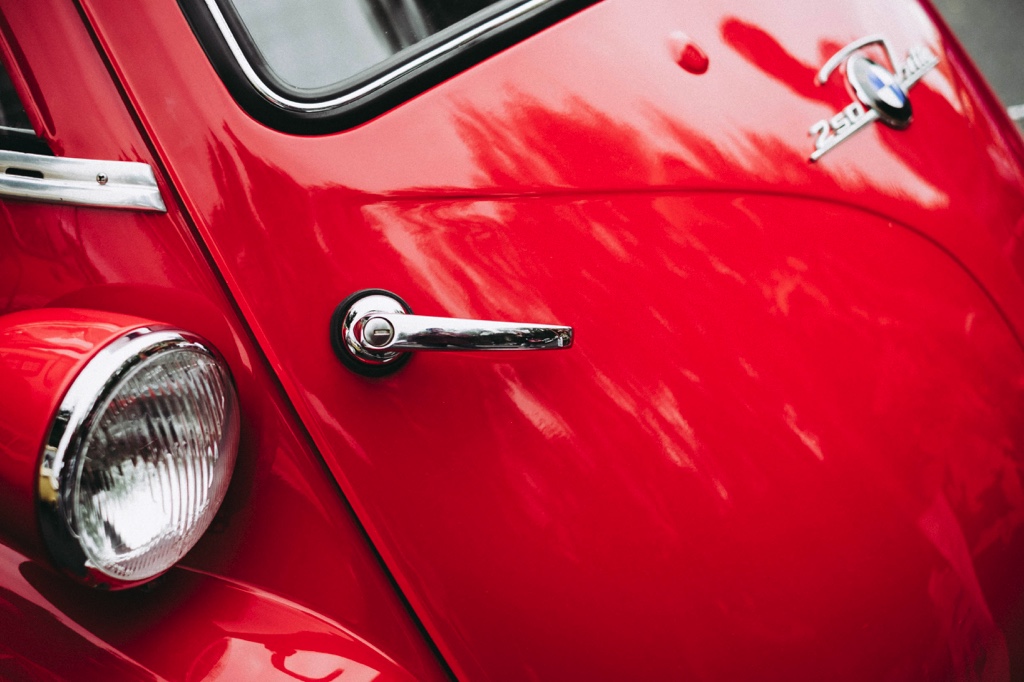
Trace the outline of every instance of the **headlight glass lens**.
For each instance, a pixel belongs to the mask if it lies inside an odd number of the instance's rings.
[[[104,575],[116,586],[142,582],[167,570],[191,549],[210,524],[226,492],[236,456],[239,433],[237,396],[225,363],[202,344],[172,332],[157,332],[149,348],[142,337],[127,343],[123,358],[72,436],[54,466],[59,488],[57,506],[66,531],[56,544],[65,546],[69,539],[76,541],[86,574],[94,574],[90,582],[104,583]],[[77,553],[58,546],[58,559]]]

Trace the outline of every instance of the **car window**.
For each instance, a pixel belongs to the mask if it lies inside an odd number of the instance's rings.
[[[313,92],[338,89],[349,79],[416,46],[455,24],[470,18],[489,7],[511,3],[492,0],[341,0],[305,0],[301,2],[286,0],[241,0],[228,3],[237,15],[245,34],[261,57],[263,67],[290,90]],[[463,29],[469,28],[472,22],[465,22]]]
[[[36,136],[25,109],[16,92],[13,84],[5,68],[0,64],[0,149],[30,153],[43,154],[51,154],[47,145]]]
[[[181,0],[182,6],[206,52],[236,99],[258,119],[288,132],[309,133],[329,132],[362,122],[596,0]]]

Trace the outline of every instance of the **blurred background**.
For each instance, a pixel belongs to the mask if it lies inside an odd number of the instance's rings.
[[[1024,130],[1024,0],[931,0],[944,17],[1016,121],[1019,129]]]

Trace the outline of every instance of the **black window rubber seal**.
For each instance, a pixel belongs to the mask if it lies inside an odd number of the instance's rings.
[[[265,125],[283,132],[301,135],[320,135],[345,130],[370,120],[493,55],[562,20],[599,0],[556,0],[508,21],[499,28],[483,34],[412,70],[383,85],[366,95],[328,109],[313,111],[300,111],[285,108],[265,98],[251,83],[235,57],[209,11],[204,0],[178,0],[180,7],[212,65],[236,102],[251,116]],[[344,92],[328,92],[316,98],[289,90],[255,58],[249,63],[266,86],[285,99],[310,102],[330,99]],[[347,89],[357,87],[367,79],[347,84]],[[234,19],[231,13],[223,12],[230,24]],[[379,75],[380,69],[368,71],[369,75]],[[233,27],[237,40],[242,32]]]
[[[0,128],[0,149],[38,155],[52,156],[54,155],[48,144],[31,131],[18,129]]]

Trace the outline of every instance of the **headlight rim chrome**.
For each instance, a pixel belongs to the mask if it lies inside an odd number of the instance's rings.
[[[238,396],[234,378],[222,355],[201,336],[170,326],[149,324],[129,330],[99,350],[86,364],[67,390],[50,421],[39,464],[36,494],[37,515],[43,540],[55,564],[85,584],[106,589],[122,589],[150,582],[170,568],[174,563],[155,573],[136,580],[128,580],[91,563],[69,520],[63,503],[70,492],[65,483],[75,486],[75,469],[81,467],[75,461],[89,435],[94,422],[102,416],[102,407],[134,370],[153,357],[173,350],[188,350],[208,356],[221,369],[229,389],[234,394],[234,430],[238,432]],[[237,439],[234,445],[236,452],[230,455],[234,460],[237,450]],[[64,469],[70,465],[70,479]]]

